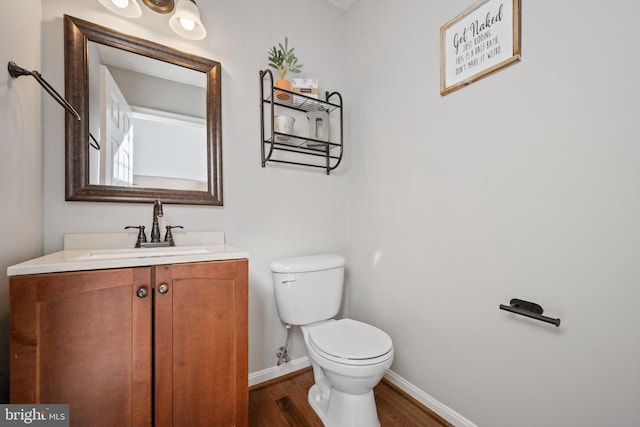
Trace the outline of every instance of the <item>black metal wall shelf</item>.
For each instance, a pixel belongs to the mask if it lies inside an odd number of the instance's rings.
[[[269,162],[281,163],[313,167],[324,169],[328,176],[340,163],[343,156],[343,125],[342,96],[337,92],[325,92],[325,101],[283,89],[275,89],[273,73],[269,70],[260,70],[260,81],[261,141],[262,168]],[[287,110],[305,113],[316,111],[323,111],[336,118],[339,125],[337,131],[333,132],[334,137],[328,141],[292,133],[275,132],[274,122],[277,112],[286,112]]]

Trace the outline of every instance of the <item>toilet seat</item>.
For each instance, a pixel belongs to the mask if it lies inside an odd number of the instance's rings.
[[[353,365],[368,365],[380,363],[393,356],[392,349],[392,340],[385,332],[371,325],[351,319],[343,319],[314,326],[309,329],[309,343],[321,356],[338,363]]]

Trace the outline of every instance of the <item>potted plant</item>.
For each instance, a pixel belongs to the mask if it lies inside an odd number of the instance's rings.
[[[280,75],[280,79],[275,82],[276,87],[287,90],[290,90],[290,82],[285,79],[287,72],[298,73],[303,66],[302,64],[298,64],[298,59],[294,53],[294,47],[288,48],[288,39],[286,36],[284,40],[284,45],[281,43],[269,49],[268,54],[268,58],[269,66],[277,70]],[[275,92],[279,99],[288,99],[290,95],[284,92]]]

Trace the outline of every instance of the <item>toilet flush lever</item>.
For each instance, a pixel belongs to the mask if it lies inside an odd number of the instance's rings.
[[[296,276],[294,275],[286,275],[281,281],[282,284],[286,284],[297,281],[296,280]]]

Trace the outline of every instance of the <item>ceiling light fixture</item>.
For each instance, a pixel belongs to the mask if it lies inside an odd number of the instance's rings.
[[[206,37],[206,30],[203,25],[200,18],[200,13],[194,0],[178,0],[176,5],[175,12],[168,22],[173,31],[182,36],[189,39],[198,40],[202,39]]]
[[[201,20],[199,11],[197,6],[195,0],[161,0],[142,0],[143,4],[155,12],[163,14],[174,12],[169,21],[169,25],[172,30],[183,37],[194,40],[200,40],[206,38],[206,30]],[[133,18],[138,18],[143,14],[138,0],[98,0],[102,5],[113,12],[126,17]]]
[[[141,17],[142,11],[140,7],[136,0],[98,0],[102,5],[111,11],[126,17],[133,18]]]
[[[169,13],[174,9],[174,0],[141,0],[145,5],[152,10],[158,13],[164,14]]]

